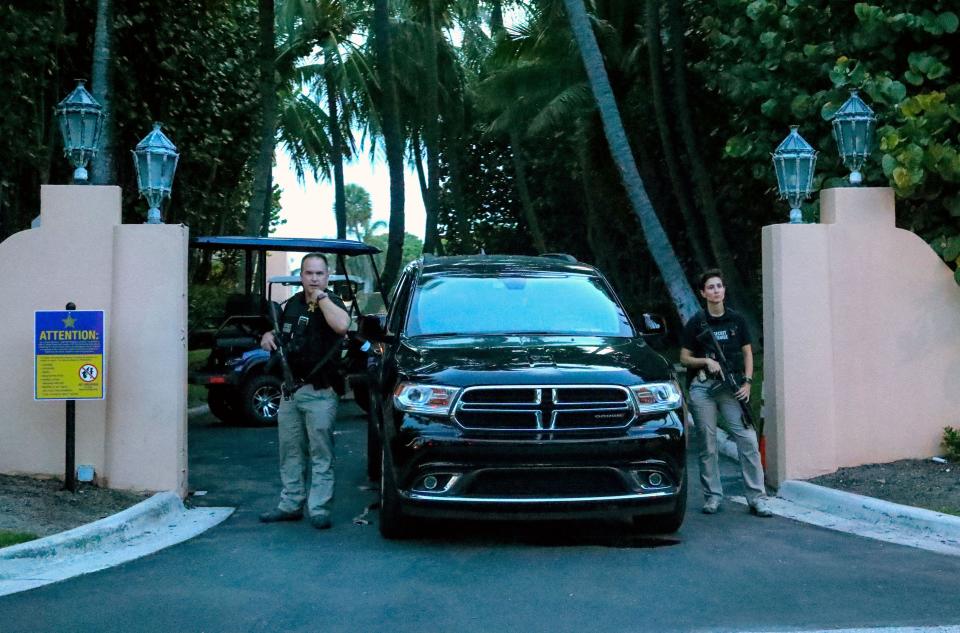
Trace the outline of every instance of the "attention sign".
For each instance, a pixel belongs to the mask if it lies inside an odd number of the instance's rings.
[[[35,400],[63,400],[104,399],[104,311],[35,311]]]

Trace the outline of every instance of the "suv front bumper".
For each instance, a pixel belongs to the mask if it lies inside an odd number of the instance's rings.
[[[390,442],[390,456],[404,511],[414,515],[437,517],[488,517],[495,514],[518,518],[659,514],[668,513],[675,507],[684,479],[686,438],[679,414],[673,412],[614,434],[558,433],[516,433],[484,434],[468,433],[448,422],[412,415],[404,416],[395,437]]]

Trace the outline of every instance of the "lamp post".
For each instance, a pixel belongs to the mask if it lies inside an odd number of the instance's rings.
[[[63,140],[65,156],[71,161],[75,168],[73,179],[75,184],[87,182],[88,178],[86,164],[97,155],[102,130],[103,116],[102,107],[84,87],[85,80],[77,80],[77,87],[57,105],[55,110]]]
[[[838,147],[838,151],[846,167],[851,170],[848,181],[853,185],[858,185],[862,183],[863,178],[860,170],[872,151],[875,134],[876,117],[873,111],[859,96],[857,90],[851,90],[849,99],[837,110],[832,120],[833,134]]]
[[[160,206],[164,198],[169,198],[172,188],[172,184],[179,157],[177,149],[161,130],[159,123],[154,123],[153,130],[138,143],[133,153],[140,194],[148,200],[149,208],[146,223],[155,224],[161,223]]]
[[[790,223],[802,223],[801,202],[811,194],[815,166],[817,158],[817,152],[798,134],[798,126],[790,126],[790,133],[780,144],[772,155],[773,162],[778,182],[779,198],[787,200],[791,207],[790,214]]]

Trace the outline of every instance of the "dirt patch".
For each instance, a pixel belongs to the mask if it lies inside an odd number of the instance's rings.
[[[939,464],[931,460],[908,459],[884,464],[873,464],[840,469],[834,473],[810,479],[811,483],[907,505],[919,507],[960,516],[960,464],[954,463]]]
[[[79,483],[76,494],[62,489],[62,482],[55,479],[40,479],[24,476],[0,475],[0,531],[8,531],[32,533],[40,537],[64,531],[114,514],[146,499],[151,495],[101,488],[85,483]]]

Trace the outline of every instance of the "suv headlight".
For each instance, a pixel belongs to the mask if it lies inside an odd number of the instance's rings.
[[[437,385],[403,382],[398,385],[394,393],[393,399],[394,407],[404,412],[443,416],[448,416],[454,399],[460,388]]]
[[[636,399],[639,413],[664,412],[680,408],[682,401],[682,393],[677,382],[659,382],[633,386],[630,388]]]

